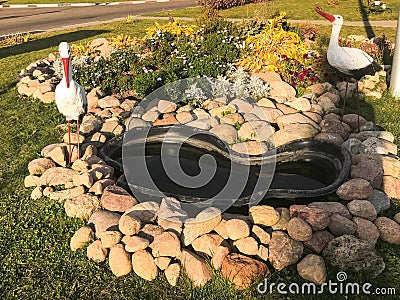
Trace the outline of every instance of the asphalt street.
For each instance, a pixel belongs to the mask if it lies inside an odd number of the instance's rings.
[[[0,36],[12,34],[20,32],[37,32],[67,28],[79,25],[83,25],[94,24],[112,20],[122,19],[129,15],[139,15],[167,10],[184,8],[196,6],[195,0],[181,0],[179,1],[156,3],[150,2],[143,4],[125,4],[110,6],[65,7],[45,8],[0,8]]]

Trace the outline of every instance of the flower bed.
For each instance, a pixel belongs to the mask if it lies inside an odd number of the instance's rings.
[[[316,32],[309,34],[304,25],[300,29],[301,37],[287,26],[285,15],[281,14],[265,23],[252,21],[236,24],[218,18],[202,19],[199,26],[187,25],[177,21],[164,25],[156,25],[147,29],[147,35],[141,39],[123,35],[107,40],[103,38],[95,40],[87,45],[72,45],[74,56],[73,63],[74,77],[88,92],[96,86],[109,95],[115,93],[122,94],[126,93],[141,98],[163,85],[180,79],[207,76],[215,78],[226,75],[232,66],[241,67],[252,73],[270,71],[277,71],[285,81],[295,88],[297,96],[304,94],[309,86],[319,82],[329,81],[334,84],[344,79],[328,66],[324,58],[315,50],[307,50],[305,45],[315,45]],[[32,64],[22,71],[18,79],[19,94],[36,97],[46,103],[54,101],[54,90],[62,75],[61,60],[52,55],[48,59]],[[342,45],[359,47],[374,57],[379,62],[384,63],[389,60],[394,46],[383,37],[374,40],[370,40],[357,36],[349,36],[349,38],[341,41]],[[387,73],[383,72],[376,76],[367,76],[360,84],[360,89],[365,95],[380,98],[386,88],[385,77]]]

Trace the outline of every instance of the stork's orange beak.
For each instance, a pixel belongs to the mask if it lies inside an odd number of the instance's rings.
[[[67,88],[69,88],[69,68],[70,58],[62,58],[62,60],[64,71],[66,82]]]
[[[315,9],[316,12],[331,22],[334,22],[335,21],[335,17],[334,16],[323,11],[319,9]]]

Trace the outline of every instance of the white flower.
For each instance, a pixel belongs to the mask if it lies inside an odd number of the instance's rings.
[[[193,105],[200,106],[208,97],[206,96],[201,88],[197,87],[197,83],[196,82],[192,84],[190,84],[188,89],[185,90],[185,94],[186,98],[187,99],[192,101]]]

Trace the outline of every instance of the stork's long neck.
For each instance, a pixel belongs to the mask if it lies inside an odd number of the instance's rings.
[[[339,47],[339,36],[341,29],[342,26],[337,24],[336,24],[332,26],[332,31],[330,39],[329,47]]]
[[[63,58],[63,80],[65,80],[67,87],[69,87],[72,80],[72,69],[71,62],[70,58]]]

